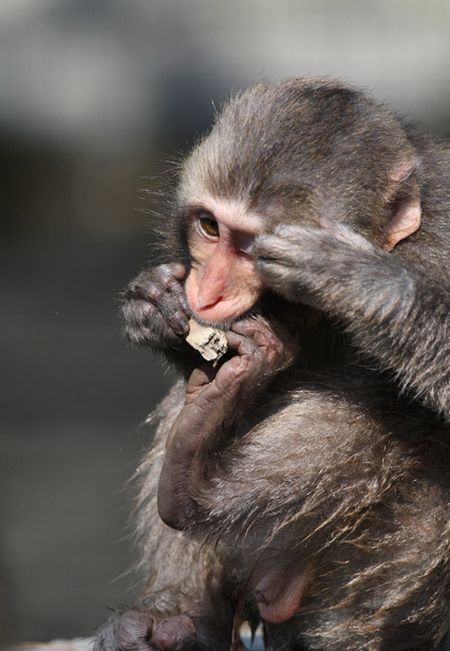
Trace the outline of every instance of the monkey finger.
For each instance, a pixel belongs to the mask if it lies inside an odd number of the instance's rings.
[[[188,334],[190,329],[189,320],[191,312],[186,307],[179,297],[168,294],[159,294],[157,289],[153,289],[151,293],[145,299],[129,301],[134,311],[145,312],[145,321],[151,326],[157,326],[159,321],[166,324],[166,328],[174,334],[178,340],[184,340]],[[122,312],[126,315],[128,312],[126,304],[122,307]],[[141,306],[140,310],[137,306]]]
[[[274,319],[269,322],[265,319],[259,318],[237,322],[233,328],[237,332],[247,337],[251,337],[263,357],[262,363],[267,369],[276,367],[280,365],[284,367],[291,363],[298,351],[298,344],[291,334]]]
[[[335,237],[335,238],[343,243],[359,249],[367,250],[371,250],[374,248],[370,241],[361,235],[357,233],[347,225],[339,222],[329,220],[323,216],[319,221],[321,226],[325,232],[329,233]]]
[[[272,234],[259,236],[254,247],[256,260],[275,260],[287,266],[295,266],[328,254],[328,248],[335,248],[337,239],[332,233],[323,229],[287,224],[276,226]]]
[[[282,345],[281,343],[274,333],[269,323],[265,319],[259,318],[255,319],[253,318],[240,321],[233,325],[233,330],[239,334],[250,340],[254,343],[255,349],[262,349],[267,352]]]
[[[289,240],[292,242],[300,242],[304,239],[305,234],[313,232],[320,232],[320,229],[314,227],[298,225],[299,224],[278,224],[273,231],[273,235],[283,239]]]
[[[187,317],[188,315],[189,319],[192,315],[192,311],[188,304],[184,288],[185,287],[178,283],[172,287],[171,286],[170,292],[170,296],[178,303],[179,307]]]
[[[173,331],[178,335],[182,337],[186,336],[189,331],[189,327],[187,311],[181,297],[181,290],[173,286],[169,288],[155,282],[147,284],[145,298],[148,302],[148,304],[154,306]]]
[[[172,302],[178,302],[180,308],[187,312],[189,310],[183,286],[180,282],[186,277],[186,272],[183,265],[177,263],[173,265],[162,265],[154,269],[147,270],[141,273],[130,285],[124,297],[130,300],[134,298],[146,299],[156,304],[160,304],[167,300],[170,295]]]
[[[227,405],[231,401],[233,404],[239,392],[242,392],[244,382],[252,375],[251,371],[255,369],[255,356],[245,355],[236,355],[223,364],[219,369],[215,379],[204,393],[204,398],[209,400],[209,405],[217,410],[219,405]]]
[[[148,305],[154,307],[169,326],[176,334],[182,337],[186,336],[189,332],[188,313],[179,290],[172,288],[168,289],[158,283],[152,282],[145,288],[145,292],[142,298],[148,302]]]
[[[176,262],[178,263],[173,263],[169,265],[172,274],[176,280],[181,281],[185,280],[187,273],[186,267],[181,263]]]
[[[292,268],[277,260],[259,259],[255,265],[257,271],[261,278],[263,283],[273,291],[283,296],[287,297],[286,292],[290,287],[292,272]]]
[[[155,340],[163,336],[166,341],[172,345],[179,345],[183,339],[183,335],[173,329],[154,304],[151,303],[147,300],[134,300],[128,301],[122,305],[122,316],[124,323],[126,336],[131,343],[152,345]]]
[[[183,285],[172,276],[165,278],[162,284],[163,294],[158,296],[158,298],[155,302],[158,308],[174,330],[182,336],[186,336],[189,331],[188,319],[191,315],[191,311],[188,305]],[[183,270],[185,268],[180,265]]]
[[[319,257],[325,257],[335,252],[339,253],[346,249],[351,253],[356,249],[362,251],[369,251],[374,250],[373,245],[364,237],[345,224],[336,221],[332,221],[322,217],[319,222],[322,228],[307,227],[290,224],[277,226],[274,231],[274,235],[290,242],[292,255],[298,254],[303,260],[310,259],[316,259]]]
[[[292,243],[277,235],[265,235],[257,238],[252,252],[255,260],[255,264],[258,269],[260,262],[270,262],[275,261],[280,264],[286,266],[294,266],[298,258],[298,253]]]
[[[181,307],[188,313],[189,309],[185,293],[183,281],[185,280],[187,273],[185,267],[180,263],[175,263],[171,265],[163,265],[159,268],[161,271],[161,275],[160,282],[164,289],[175,299],[179,302]]]
[[[185,312],[181,308],[173,313],[167,316],[167,321],[170,326],[175,333],[180,336],[184,338],[189,332],[189,322]]]
[[[281,343],[282,339],[281,335],[282,333],[281,328],[272,318],[270,322],[267,320],[260,317],[258,318],[249,320],[238,324],[237,332],[253,339],[258,347],[271,348]]]
[[[163,264],[155,268],[154,269],[155,279],[159,282],[164,286],[168,288],[173,284],[181,281],[185,279],[186,275],[186,270],[184,266],[180,263],[171,263],[169,264]]]
[[[275,260],[258,260],[255,266],[262,279],[263,284],[276,294],[280,295],[291,302],[296,302],[316,307],[320,307],[320,301],[318,297],[316,285],[318,275],[315,268],[307,263],[289,267]]]
[[[257,318],[253,318],[237,321],[232,327],[233,331],[246,337],[249,337],[256,341],[257,345],[263,345],[266,338],[274,338],[274,331],[271,324],[265,319],[261,317]]]
[[[205,364],[194,369],[189,378],[186,389],[186,402],[192,401],[200,390],[213,381],[218,371],[210,364]]]
[[[257,350],[257,346],[253,339],[245,335],[244,333],[240,334],[235,331],[234,330],[236,323],[233,327],[233,331],[229,331],[225,333],[226,335],[227,341],[230,349],[235,351],[240,356],[251,356]]]

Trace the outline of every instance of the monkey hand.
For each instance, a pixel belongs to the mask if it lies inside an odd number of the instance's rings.
[[[297,353],[297,348],[293,339],[280,327],[260,318],[236,322],[226,334],[229,347],[237,353],[216,369],[206,365],[193,371],[187,384],[185,404],[168,435],[165,456],[158,486],[158,511],[163,521],[173,528],[183,530],[190,526],[195,526],[195,513],[199,506],[196,496],[204,481],[211,473],[210,466],[220,461],[220,450],[230,443],[236,435],[241,419],[252,407],[273,377],[292,363]]]
[[[387,278],[380,278],[380,274],[384,276],[389,273],[391,256],[383,251],[375,248],[370,242],[344,225],[326,223],[322,229],[292,225],[278,225],[272,234],[262,235],[256,239],[252,253],[255,259],[255,265],[266,286],[291,302],[301,302],[332,313],[339,316],[353,305],[351,292],[358,292],[361,298],[377,281],[386,282]]]
[[[215,377],[208,387],[196,387],[194,376],[187,387],[187,404],[193,400],[215,400],[213,391],[218,392],[221,401],[233,403],[234,413],[239,413],[239,405],[245,404],[248,410],[249,402],[253,403],[274,376],[292,364],[298,352],[297,342],[280,324],[273,319],[269,321],[261,317],[238,320],[226,334],[229,349],[236,354],[219,367]]]
[[[142,271],[129,285],[124,294],[121,309],[125,333],[130,343],[152,346],[156,348],[181,347],[189,330],[189,325],[188,321],[190,313],[185,296],[183,282],[186,276],[186,271],[183,265],[178,263],[162,265]]]
[[[114,614],[97,635],[94,645],[94,651],[225,651],[229,648],[225,640],[214,640],[212,631],[210,626],[200,618],[192,618],[186,615],[162,616],[153,616],[150,612],[134,609],[120,614]]]
[[[218,430],[222,431],[238,421],[243,409],[246,413],[272,378],[292,363],[297,353],[297,345],[293,338],[279,324],[259,317],[236,322],[226,334],[229,349],[236,353],[215,370],[210,364],[194,369],[187,384],[185,406],[180,415],[186,430],[182,435],[185,444],[192,435],[194,442],[193,449],[197,449],[201,441],[208,439],[210,444]],[[168,447],[172,443],[173,431],[168,438]],[[229,442],[228,435],[223,442]],[[200,428],[203,434],[199,437]]]

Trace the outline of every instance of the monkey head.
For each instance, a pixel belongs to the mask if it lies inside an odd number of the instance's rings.
[[[390,113],[360,92],[333,82],[297,79],[274,84],[258,84],[232,100],[218,116],[212,130],[195,148],[183,166],[177,197],[177,214],[181,215],[183,238],[187,251],[189,271],[186,283],[187,300],[194,313],[207,323],[228,323],[251,309],[264,292],[263,282],[255,271],[251,248],[257,235],[270,232],[280,223],[290,223],[322,227],[331,222],[342,222],[369,239],[375,245],[390,250],[418,229],[421,223],[421,208],[416,174],[417,160],[415,151],[401,125]]]

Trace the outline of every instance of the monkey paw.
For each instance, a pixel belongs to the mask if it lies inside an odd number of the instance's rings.
[[[122,316],[126,336],[131,343],[159,347],[172,346],[176,347],[180,346],[189,331],[188,316],[189,312],[182,283],[186,275],[186,271],[183,265],[176,263],[143,270],[130,284],[124,294],[122,305]]]
[[[235,350],[243,369],[240,374],[240,382],[246,385],[250,382],[251,386],[250,391],[254,392],[256,386],[263,386],[265,378],[271,378],[292,363],[298,351],[296,342],[292,336],[274,320],[268,321],[262,318],[253,318],[236,322],[232,327],[231,331],[227,333],[227,338],[230,348]],[[218,372],[216,382],[224,384],[227,369],[225,364]],[[234,367],[230,363],[230,371]]]
[[[256,239],[252,252],[257,270],[268,287],[292,302],[302,302],[320,308],[327,308],[327,297],[334,291],[336,297],[342,289],[343,283],[356,274],[360,276],[373,273],[373,263],[378,269],[378,257],[388,255],[374,248],[370,242],[344,225],[324,223],[324,229],[290,225],[279,225],[272,234],[262,235]]]
[[[194,370],[188,383],[186,403],[191,404],[196,400],[206,414],[211,408],[218,414],[227,402],[234,402],[238,394],[241,399],[247,394],[254,396],[257,388],[262,388],[267,380],[292,364],[298,351],[296,342],[292,336],[274,320],[268,321],[262,318],[251,318],[236,322],[226,334],[230,350],[237,354],[228,360],[216,371],[208,367]]]
[[[219,431],[228,442],[227,425],[238,420],[242,410],[247,410],[263,391],[267,384],[273,377],[292,364],[298,352],[297,342],[284,328],[273,320],[268,321],[260,317],[237,321],[226,334],[230,350],[236,353],[216,370],[207,364],[193,370],[187,385],[185,407],[181,412],[167,440],[166,457],[171,449],[175,447],[178,456],[182,451],[190,457],[212,436],[217,441]]]
[[[179,615],[168,617],[154,617],[148,612],[134,609],[127,611],[120,615],[114,615],[99,632],[94,644],[94,651],[212,651],[212,649],[220,648],[220,642],[218,648],[213,642],[211,646],[206,640],[201,640],[194,621],[187,615]]]

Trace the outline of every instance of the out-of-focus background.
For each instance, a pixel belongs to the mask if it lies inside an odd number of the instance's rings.
[[[0,643],[90,634],[113,608],[132,601],[137,579],[128,573],[134,553],[126,530],[131,498],[124,486],[150,436],[141,422],[171,381],[148,351],[130,351],[121,340],[116,314],[118,293],[149,256],[147,230],[152,202],[139,188],[158,190],[172,162],[210,124],[213,110],[229,93],[256,80],[301,75],[332,75],[369,88],[372,94],[444,135],[450,132],[450,3],[446,0],[226,0],[0,0],[0,296],[1,412],[0,457]]]

